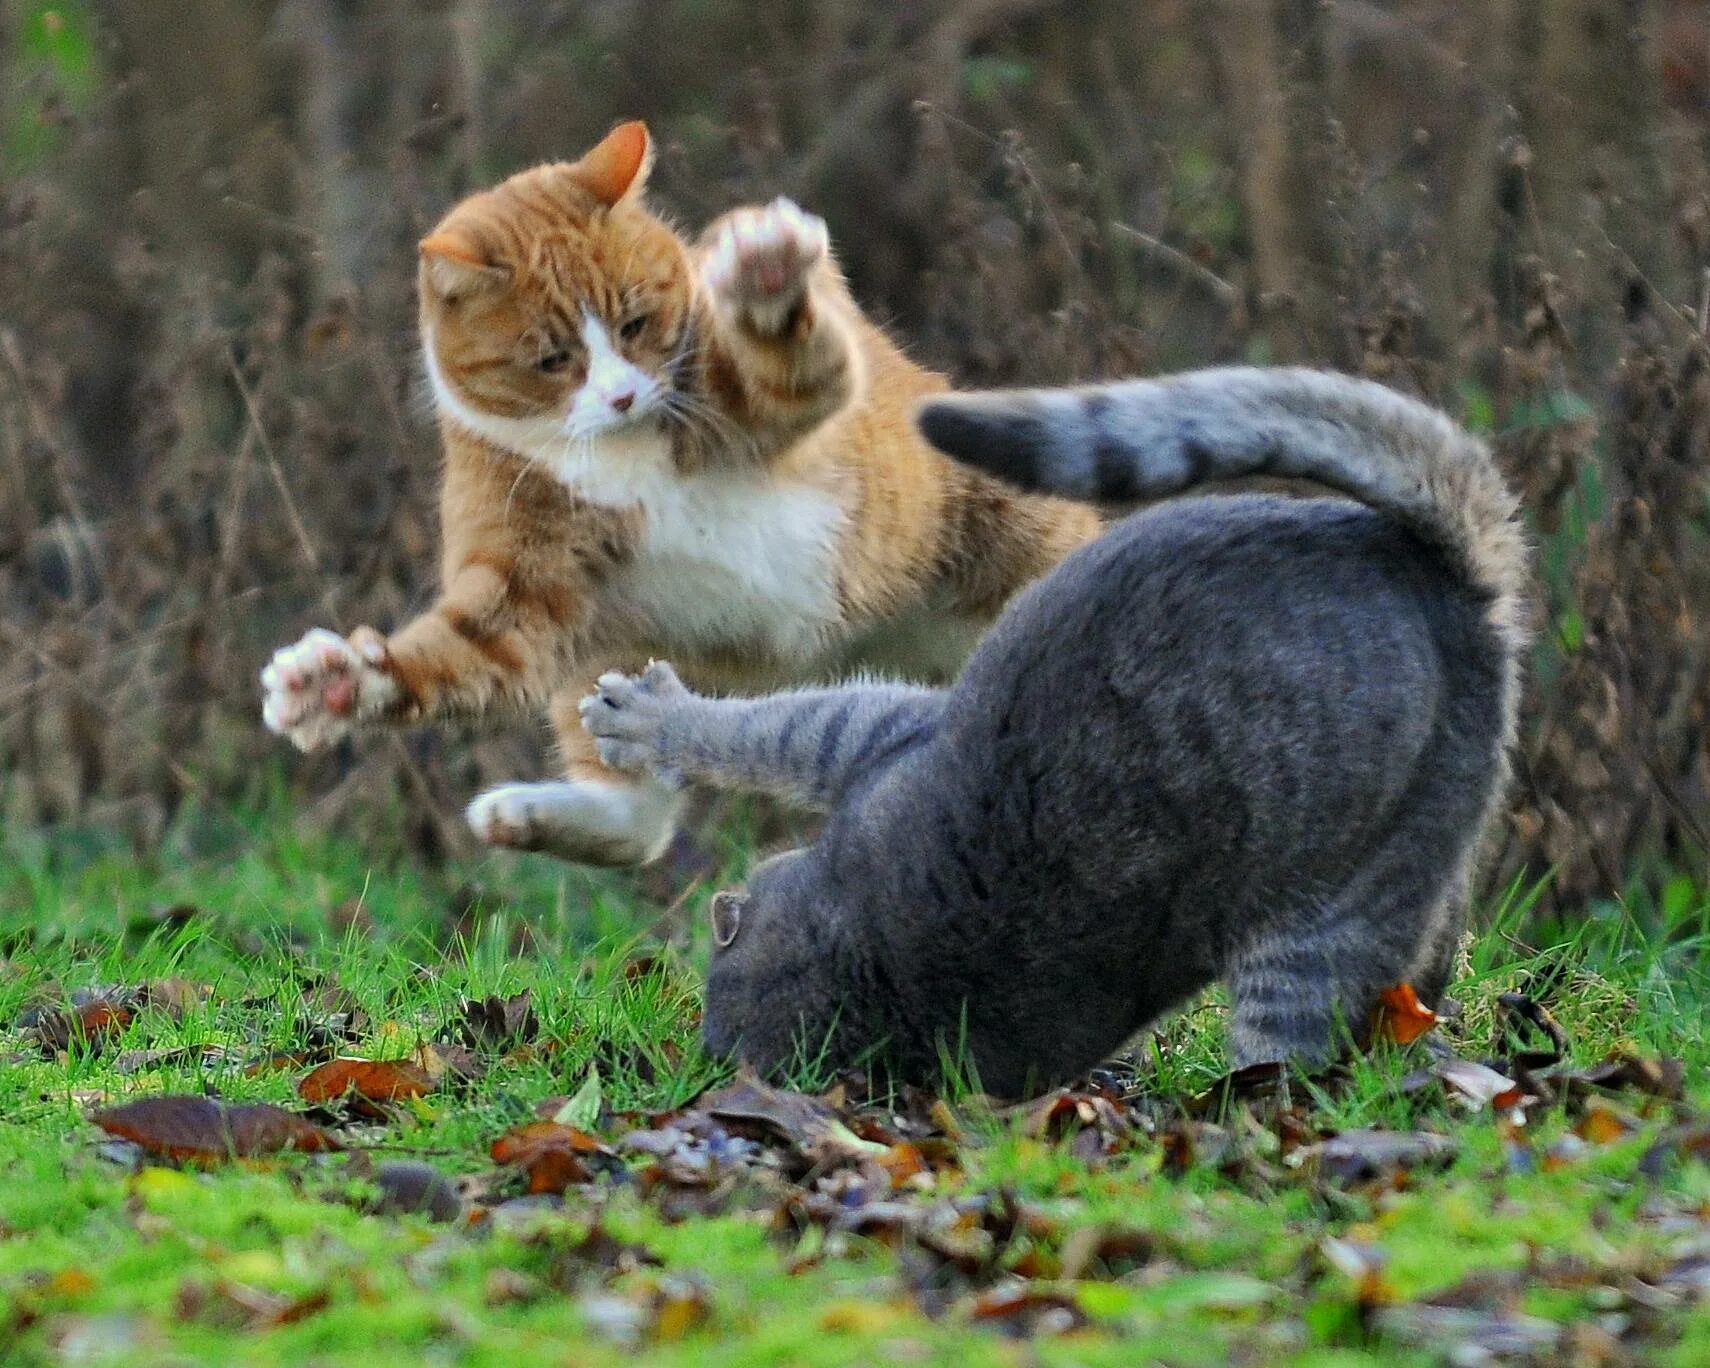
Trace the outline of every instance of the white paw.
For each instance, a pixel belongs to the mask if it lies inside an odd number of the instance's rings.
[[[782,196],[766,207],[736,209],[719,227],[703,267],[703,279],[713,298],[726,303],[754,326],[766,332],[780,329],[803,295],[809,273],[829,252],[829,239],[825,222]]]
[[[513,850],[546,852],[574,862],[611,866],[641,865],[663,853],[674,831],[682,800],[656,784],[617,781],[576,780],[505,785],[481,794],[470,803],[465,815],[476,836],[487,845]]]
[[[329,745],[386,711],[399,697],[397,681],[384,669],[385,647],[382,639],[370,630],[357,633],[349,640],[323,628],[314,628],[296,643],[278,650],[259,676],[264,693],[263,720],[269,730],[288,739],[303,752]]]
[[[693,697],[668,663],[655,661],[638,677],[611,671],[598,679],[596,691],[578,703],[584,728],[595,738],[601,762],[614,769],[651,774],[669,785],[681,782],[670,766],[665,730],[673,715]]]

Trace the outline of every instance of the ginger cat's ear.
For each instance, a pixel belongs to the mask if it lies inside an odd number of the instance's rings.
[[[617,126],[598,144],[571,166],[570,171],[576,181],[593,194],[598,201],[609,207],[640,194],[648,177],[654,158],[653,144],[645,124],[640,121],[630,121]]]
[[[488,260],[474,241],[464,233],[452,229],[438,231],[421,240],[418,249],[426,278],[434,290],[443,298],[448,299],[503,285],[509,278],[509,270]]]

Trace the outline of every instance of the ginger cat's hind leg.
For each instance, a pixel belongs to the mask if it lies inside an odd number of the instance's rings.
[[[575,705],[592,685],[584,683],[555,694],[550,711],[567,772],[564,780],[500,785],[479,795],[467,808],[467,819],[478,838],[488,845],[521,851],[546,853],[577,863],[618,867],[647,863],[663,854],[676,830],[685,799],[680,789],[654,779],[617,772],[602,765]]]

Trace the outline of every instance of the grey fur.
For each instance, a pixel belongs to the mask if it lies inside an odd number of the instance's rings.
[[[1382,988],[1409,980],[1431,999],[1446,981],[1480,837],[1499,801],[1515,709],[1526,560],[1511,499],[1483,448],[1435,412],[1366,382],[1309,372],[1226,370],[1085,391],[933,400],[922,429],[954,455],[1037,487],[1128,498],[1234,473],[1298,474],[1345,489],[1371,503],[1244,495],[1175,501],[1129,517],[1018,597],[945,692],[860,686],[737,701],[697,698],[662,664],[637,680],[610,676],[584,713],[608,763],[795,794],[836,807],[820,840],[756,869],[742,903],[722,905],[735,939],[712,958],[704,1022],[707,1044],[775,1068],[803,1049],[843,1062],[878,1047],[905,1076],[929,1076],[945,1049],[963,1049],[987,1090],[1014,1094],[1082,1070],[1172,1005],[1219,976],[1233,988],[1233,1062],[1327,1057],[1345,1029],[1359,1037]]]

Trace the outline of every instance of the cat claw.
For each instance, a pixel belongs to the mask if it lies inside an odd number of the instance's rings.
[[[668,663],[655,661],[639,676],[610,671],[599,677],[595,691],[577,704],[586,730],[594,737],[601,762],[611,768],[634,772],[649,772],[669,783],[676,779],[666,762],[664,732],[671,713],[692,696]]]
[[[330,745],[389,708],[398,696],[398,684],[384,668],[385,644],[376,632],[360,630],[348,639],[324,628],[313,628],[294,644],[279,649],[259,675],[263,691],[263,721],[268,730],[291,741],[298,749],[307,752]]]
[[[780,330],[804,294],[809,272],[829,254],[829,237],[825,221],[782,196],[768,206],[735,210],[719,227],[703,267],[703,280],[714,298],[728,301],[746,321],[762,331]]]

